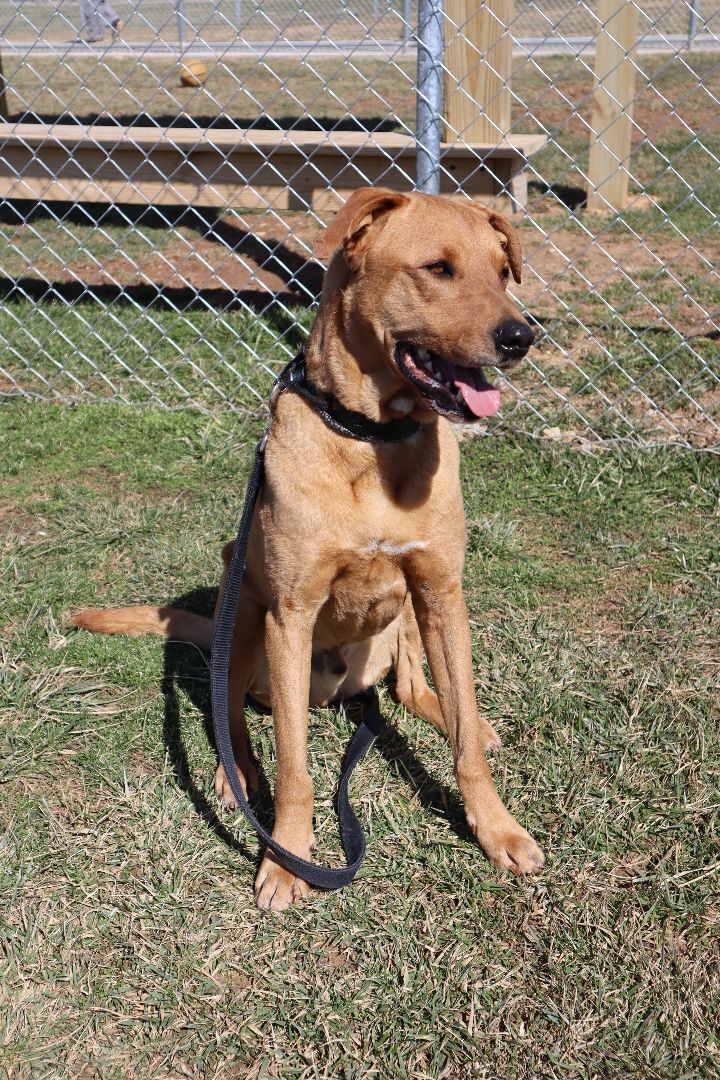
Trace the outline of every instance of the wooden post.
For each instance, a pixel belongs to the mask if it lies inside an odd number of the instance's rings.
[[[512,71],[512,37],[506,31],[514,16],[514,0],[488,0],[483,5],[474,0],[446,0],[445,47],[445,142],[454,142],[459,138],[468,143],[496,143],[502,140],[510,131],[511,99],[509,87]]]
[[[3,71],[2,58],[2,54],[0,50],[0,119],[6,119],[8,115],[7,106],[7,98],[6,85]]]
[[[590,147],[588,208],[593,211],[611,208],[621,211],[627,202],[632,126],[632,108],[635,91],[635,66],[632,59],[637,40],[638,10],[633,0],[598,0],[598,17],[603,24],[596,41],[595,71],[596,86],[591,121],[594,139]]]

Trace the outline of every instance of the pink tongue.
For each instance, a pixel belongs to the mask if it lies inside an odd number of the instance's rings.
[[[455,382],[460,390],[466,405],[476,417],[487,417],[495,415],[499,411],[500,401],[500,391],[487,383],[478,388],[470,382],[461,381],[457,376],[457,367],[455,373]]]

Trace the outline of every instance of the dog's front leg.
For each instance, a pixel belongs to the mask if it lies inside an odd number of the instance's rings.
[[[445,721],[453,753],[456,777],[463,800],[469,825],[491,862],[496,866],[518,873],[538,872],[543,866],[543,853],[530,835],[518,824],[504,806],[495,788],[484,752],[481,727],[474,690],[470,629],[460,581],[443,581],[443,576],[430,574],[426,572],[411,582],[412,597],[425,649]]]
[[[266,615],[265,640],[276,749],[275,819],[273,837],[292,853],[309,860],[314,843],[312,827],[313,787],[307,764],[307,735],[313,625],[316,613],[300,609],[294,604],[280,601]],[[308,894],[308,884],[279,866],[272,853],[267,852],[259,869],[255,885],[255,896],[258,907],[282,910]]]

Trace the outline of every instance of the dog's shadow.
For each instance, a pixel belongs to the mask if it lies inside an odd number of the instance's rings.
[[[163,738],[169,763],[178,786],[188,797],[199,815],[224,843],[249,861],[259,862],[260,858],[225,825],[218,813],[214,797],[208,798],[204,787],[193,772],[181,725],[181,697],[186,697],[201,716],[205,737],[216,754],[211,708],[209,657],[193,645],[168,640],[164,647],[164,664],[162,686],[164,701]],[[423,807],[446,821],[459,838],[472,841],[459,795],[431,775],[418,757],[405,734],[392,724],[385,722],[374,746],[392,769],[411,783]],[[251,750],[258,775],[258,791],[254,801],[254,809],[265,826],[272,830],[273,803],[271,790],[261,757]],[[207,617],[212,616],[217,596],[217,588],[199,588],[173,600],[168,606],[188,610]],[[343,705],[350,722],[359,723],[362,717],[362,703],[350,700]],[[250,740],[252,746],[252,728],[250,724]]]

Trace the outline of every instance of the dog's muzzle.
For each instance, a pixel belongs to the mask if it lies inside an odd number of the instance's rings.
[[[534,340],[534,332],[526,322],[518,320],[507,320],[499,325],[495,331],[495,342],[499,353],[503,359],[510,361],[516,361],[521,359],[526,355]]]

